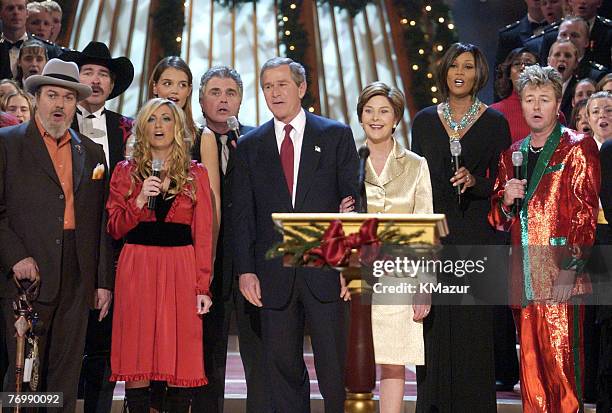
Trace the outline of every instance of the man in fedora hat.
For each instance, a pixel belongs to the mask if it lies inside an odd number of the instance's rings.
[[[100,317],[105,317],[110,306],[113,283],[111,238],[106,233],[105,197],[109,173],[102,148],[86,137],[70,129],[78,101],[88,98],[92,92],[90,87],[79,82],[79,70],[75,63],[51,59],[40,74],[29,77],[25,82],[26,90],[35,95],[37,110],[32,121],[0,130],[0,301],[7,331],[14,331],[13,301],[17,292],[13,280],[40,280],[40,294],[32,306],[39,315],[42,329],[39,347],[40,363],[40,384],[37,391],[62,392],[64,411],[74,411],[87,324],[89,305],[94,297],[96,308],[100,309]],[[9,356],[10,372],[14,372],[16,347],[12,334],[7,334],[6,342]],[[15,375],[9,373],[5,391],[15,390]]]
[[[62,60],[75,62],[79,66],[81,83],[89,85],[92,89],[92,94],[77,104],[76,114],[72,123],[72,128],[87,136],[103,147],[111,175],[116,164],[124,159],[125,141],[131,132],[133,120],[118,113],[106,109],[105,105],[107,101],[119,96],[130,86],[134,75],[134,69],[130,60],[125,57],[112,58],[107,45],[100,42],[92,41],[81,51],[68,51],[61,55]],[[110,411],[115,383],[108,380],[110,375],[110,355],[112,324],[112,317],[101,318],[98,310],[91,310],[89,319],[81,379],[86,412],[106,412]],[[122,243],[113,240],[115,254],[117,258]]]

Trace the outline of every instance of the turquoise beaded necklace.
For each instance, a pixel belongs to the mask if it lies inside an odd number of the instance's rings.
[[[450,140],[456,140],[460,139],[459,131],[464,129],[470,125],[475,121],[477,117],[481,107],[481,103],[477,97],[473,103],[468,110],[464,116],[457,123],[453,120],[451,107],[448,101],[442,103],[442,111],[444,120],[452,131],[450,135]]]

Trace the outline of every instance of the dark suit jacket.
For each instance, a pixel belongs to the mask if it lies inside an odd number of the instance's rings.
[[[271,217],[272,212],[338,212],[340,201],[348,195],[358,200],[358,167],[359,163],[351,129],[346,125],[306,112],[306,124],[302,146],[297,183],[295,207],[293,207],[282,168],[272,120],[245,135],[239,142],[235,155],[232,196],[233,204],[234,258],[235,269],[238,274],[255,273],[259,278],[264,306],[268,308],[280,308],[286,305],[291,295],[292,287],[296,275],[304,278],[310,290],[317,299],[324,302],[331,302],[339,299],[340,286],[337,271],[309,268],[293,268],[283,267],[280,259],[268,260],[264,258],[266,251],[282,237],[275,231]]]
[[[0,40],[0,79],[9,78],[7,79],[12,79],[13,75],[10,68],[10,60],[8,50]],[[59,57],[63,52],[64,48],[61,47],[51,42],[42,39],[32,34],[28,34],[28,38],[33,39],[31,38],[41,41],[45,46],[47,54],[49,60],[53,58]]]
[[[575,88],[578,82],[575,76],[570,79],[568,86],[562,96],[560,109],[563,113],[566,119],[571,119],[572,105],[572,100]]]
[[[60,285],[64,209],[65,205],[64,195],[50,157],[36,124],[32,121],[0,130],[0,297],[15,298],[15,290],[12,280],[12,266],[22,259],[31,256],[38,263],[41,279],[39,302],[50,302],[56,298]],[[98,164],[106,165],[102,148],[87,138],[71,130],[76,245],[80,274],[86,287],[93,294],[94,287],[113,289],[114,279],[110,239],[106,232],[105,196],[107,189],[108,171],[103,179],[93,181],[92,172]]]
[[[129,135],[128,132],[132,127],[134,121],[130,118],[109,110],[105,108],[107,134],[109,142],[109,154],[110,172],[112,172],[117,163],[124,160],[125,141]],[[76,114],[72,123],[71,128],[78,132],[79,128],[77,117]]]
[[[495,69],[502,63],[510,52],[514,49],[524,46],[525,42],[533,35],[533,30],[526,14],[522,19],[499,30],[498,35],[498,41],[497,52],[495,62]]]
[[[575,88],[579,81],[585,78],[589,78],[597,82],[607,73],[596,69],[591,62],[588,62],[583,59],[579,64],[575,74],[570,81],[562,97],[561,108],[560,108],[567,120],[571,120],[572,104],[572,99],[574,94]]]
[[[585,51],[585,55],[582,60],[589,62],[594,62],[610,69],[611,61],[612,33],[612,22],[599,16],[597,16],[590,34],[590,42],[589,46]],[[540,53],[540,63],[546,65],[549,52],[552,45],[556,40],[558,35],[558,28],[544,34],[541,41],[541,45],[539,49]]]
[[[232,210],[233,205],[232,198],[232,181],[235,162],[235,148],[230,144],[229,146],[230,152],[225,175],[221,169],[221,163],[219,171],[221,179],[221,210],[222,208],[221,223],[217,245],[214,274],[215,274],[211,288],[214,297],[222,296],[224,300],[230,296],[234,279],[237,274],[234,270],[233,259],[233,234],[231,222]],[[254,129],[255,127],[240,125],[239,130],[239,135],[243,135]],[[221,160],[221,153],[222,145],[219,139],[220,134],[215,133],[219,158]]]

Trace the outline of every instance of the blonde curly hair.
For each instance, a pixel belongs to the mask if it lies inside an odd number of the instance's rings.
[[[146,133],[146,126],[150,117],[156,110],[165,105],[170,108],[174,118],[174,138],[171,152],[165,163],[167,165],[166,176],[171,180],[166,197],[171,198],[184,192],[195,201],[195,187],[191,184],[194,178],[190,171],[191,159],[189,149],[185,142],[185,135],[189,133],[184,112],[173,102],[167,99],[159,98],[153,98],[144,104],[138,113],[134,125],[133,135],[136,139],[133,155],[133,161],[136,167],[132,175],[132,183],[141,182],[152,174],[152,161],[151,146]],[[132,193],[132,187],[129,192]]]

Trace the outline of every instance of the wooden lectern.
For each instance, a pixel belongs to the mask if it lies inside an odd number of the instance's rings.
[[[345,380],[347,392],[347,399],[345,403],[345,413],[374,413],[376,409],[372,393],[375,386],[375,369],[371,323],[371,305],[363,303],[371,302],[368,296],[372,294],[371,287],[361,280],[361,273],[359,269],[359,261],[353,252],[349,268],[342,269],[352,295],[351,306],[351,318],[347,356],[347,366]],[[411,239],[411,243],[418,244],[420,250],[435,249],[440,245],[440,238],[448,235],[448,228],[444,214],[378,214],[336,213],[276,213],[272,215],[273,221],[284,229],[291,229],[319,224],[325,226],[338,219],[342,222],[345,235],[358,232],[362,222],[375,217],[379,222],[379,231],[389,222],[403,235],[418,235]],[[285,260],[289,266],[289,260]]]

